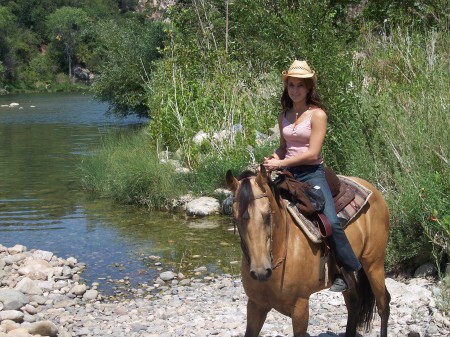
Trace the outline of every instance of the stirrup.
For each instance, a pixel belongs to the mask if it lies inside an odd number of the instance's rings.
[[[342,276],[343,275],[337,275],[331,287],[330,286],[330,291],[337,292],[343,292],[348,290],[348,288],[347,284]]]

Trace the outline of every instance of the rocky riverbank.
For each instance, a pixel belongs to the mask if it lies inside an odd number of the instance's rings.
[[[200,268],[197,272],[197,278],[185,278],[170,271],[163,272],[156,280],[149,280],[149,284],[144,284],[138,289],[130,289],[133,298],[111,300],[103,297],[96,289],[96,283],[89,286],[81,283],[80,274],[85,266],[74,258],[62,259],[49,252],[38,250],[28,250],[20,244],[10,248],[0,245],[0,337],[75,336],[99,337],[104,336],[122,337],[217,336],[243,336],[245,329],[246,298],[239,277],[230,275],[212,276],[205,274],[207,268]],[[389,336],[450,336],[450,320],[437,310],[435,297],[440,291],[431,280],[417,278],[404,283],[387,278],[387,286],[392,296]],[[345,332],[346,311],[342,295],[325,290],[313,295],[310,302],[310,319],[308,331],[311,337],[336,337]],[[270,312],[261,333],[265,337],[292,336],[290,319],[276,312]],[[361,335],[371,337],[378,336],[380,321],[376,318],[372,331]]]

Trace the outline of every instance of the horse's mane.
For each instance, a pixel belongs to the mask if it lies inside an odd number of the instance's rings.
[[[238,176],[238,180],[241,181],[241,186],[240,186],[238,202],[239,206],[239,216],[243,216],[246,211],[247,211],[250,200],[253,200],[253,191],[252,191],[250,182],[247,178],[251,177],[255,177],[256,175],[255,173],[249,170],[247,170],[243,172]]]
[[[247,178],[253,177],[257,176],[255,172],[247,170],[238,175],[238,180],[241,181],[241,186],[240,188],[238,201],[239,205],[239,215],[243,215],[248,208],[249,203],[254,197],[250,182]],[[270,179],[268,179],[268,184],[270,188],[272,193],[274,196],[277,203],[278,207],[282,208],[281,197],[277,185]]]

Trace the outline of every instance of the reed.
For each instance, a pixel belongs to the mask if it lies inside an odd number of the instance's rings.
[[[161,163],[154,147],[150,145],[149,137],[143,130],[138,133],[131,135],[125,135],[121,133],[111,133],[104,137],[102,146],[96,152],[84,159],[81,166],[83,186],[88,190],[102,197],[110,198],[123,203],[136,204],[155,209],[161,209],[166,207],[171,199],[187,192],[187,188],[179,175],[175,173],[174,167],[169,164]]]
[[[360,106],[354,109],[355,119],[350,123],[356,123],[363,136],[356,142],[347,142],[348,152],[354,154],[349,165],[349,171],[368,177],[383,191],[390,205],[392,227],[388,258],[388,265],[393,266],[406,263],[416,264],[433,257],[438,267],[450,256],[450,219],[448,193],[450,189],[449,150],[450,137],[448,127],[450,123],[448,100],[449,69],[448,64],[448,34],[445,30],[421,32],[401,28],[391,29],[391,34],[365,35],[363,56],[356,65],[356,78],[360,78]]]

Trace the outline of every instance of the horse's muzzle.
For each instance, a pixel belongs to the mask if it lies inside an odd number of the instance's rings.
[[[267,268],[265,269],[261,268],[257,268],[259,269],[251,269],[250,271],[250,275],[254,280],[261,281],[266,281],[271,277],[272,273],[272,268]]]

